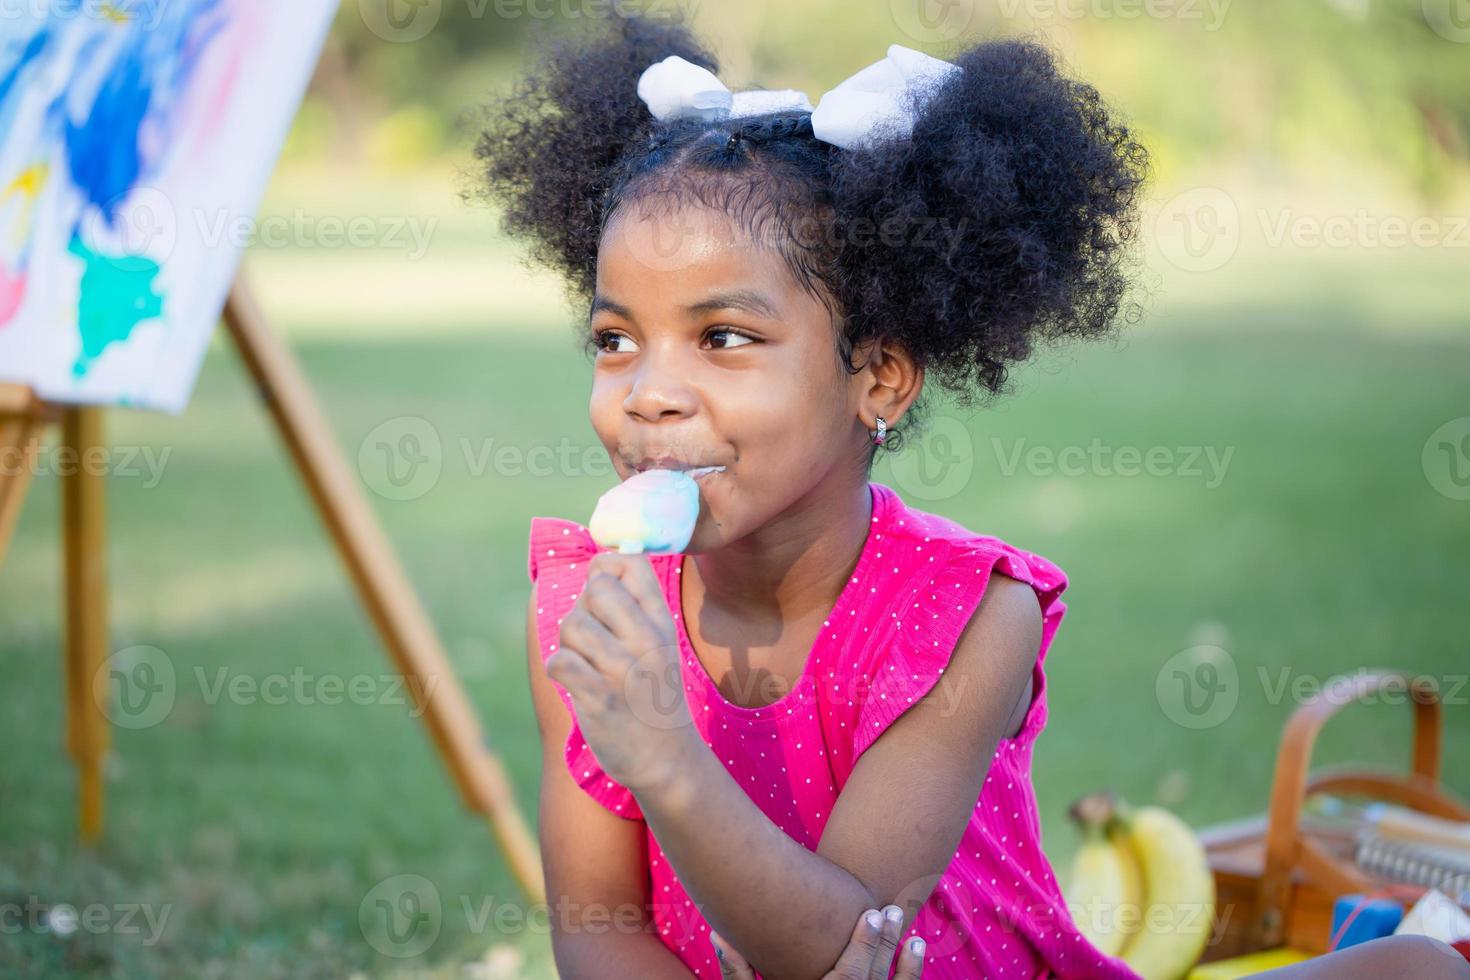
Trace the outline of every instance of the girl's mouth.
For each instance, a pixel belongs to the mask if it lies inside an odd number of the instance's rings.
[[[694,467],[672,463],[655,462],[644,465],[634,465],[632,469],[635,475],[658,469],[672,470],[686,473],[694,480],[699,481],[726,470],[726,465],[711,465]]]

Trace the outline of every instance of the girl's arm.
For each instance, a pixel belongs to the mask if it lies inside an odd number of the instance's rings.
[[[992,756],[1031,673],[1042,637],[1042,616],[1032,587],[995,572],[937,687],[903,713],[862,755],[830,816],[816,853],[795,842],[760,810],[703,743],[688,743],[683,758],[672,761],[665,780],[636,794],[644,818],[701,914],[768,980],[810,980],[829,971],[849,941],[853,922],[867,909],[896,903],[911,917],[928,896],[951,861],[978,799]]]
[[[554,957],[559,975],[570,980],[600,980],[607,977],[636,977],[654,980],[690,980],[692,974],[656,935],[648,915],[647,871],[643,822],[617,816],[586,795],[569,775],[562,754],[572,721],[542,665],[534,618],[534,590],[527,611],[527,649],[530,684],[544,754],[538,825]]]
[[[1371,940],[1300,963],[1250,975],[1251,980],[1378,980],[1388,976],[1413,977],[1422,980],[1470,980],[1470,964],[1449,945],[1423,935],[1393,935]]]

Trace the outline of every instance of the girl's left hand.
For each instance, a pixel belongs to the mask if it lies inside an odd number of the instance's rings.
[[[685,694],[676,628],[661,587],[646,556],[601,552],[591,558],[584,588],[561,623],[558,647],[545,661],[546,672],[572,695],[581,732],[608,776],[633,791],[661,785],[691,738],[703,744],[693,726]]]

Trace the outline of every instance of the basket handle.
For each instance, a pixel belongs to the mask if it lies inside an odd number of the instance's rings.
[[[1269,806],[1265,842],[1265,855],[1256,908],[1255,937],[1263,949],[1281,944],[1285,928],[1284,911],[1288,903],[1292,876],[1300,857],[1299,820],[1308,784],[1310,759],[1317,736],[1328,720],[1346,705],[1362,701],[1392,685],[1412,698],[1414,717],[1411,784],[1431,790],[1438,785],[1441,757],[1441,708],[1437,686],[1421,678],[1412,679],[1401,673],[1384,671],[1339,678],[1296,709],[1287,722],[1280,745]]]

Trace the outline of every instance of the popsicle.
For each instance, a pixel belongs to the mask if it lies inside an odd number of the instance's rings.
[[[601,495],[587,527],[596,543],[604,547],[616,547],[621,554],[634,554],[646,552],[677,553],[687,548],[699,511],[699,490],[695,477],[725,467],[705,467],[693,470],[654,468],[637,473]]]

